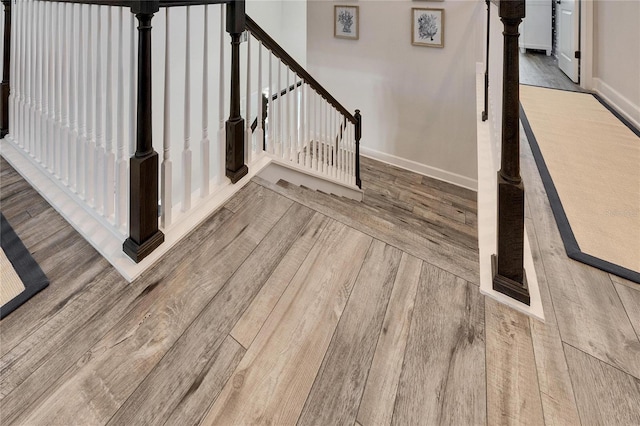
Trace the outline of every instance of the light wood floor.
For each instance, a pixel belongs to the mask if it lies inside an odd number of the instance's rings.
[[[523,173],[527,182],[527,225],[537,266],[547,323],[538,322],[479,295],[475,193],[366,159],[361,163],[365,203],[357,203],[286,184],[272,185],[256,179],[175,248],[149,272],[129,285],[2,160],[0,208],[52,281],[50,286],[0,323],[0,424],[38,425],[239,424],[398,425],[425,424],[640,424],[640,287],[567,259],[530,152],[523,146]]]
[[[557,58],[553,56],[548,56],[543,52],[531,50],[527,50],[525,53],[519,52],[520,74],[520,83],[523,84],[550,88],[563,90],[585,92],[582,88],[563,73],[558,66]]]

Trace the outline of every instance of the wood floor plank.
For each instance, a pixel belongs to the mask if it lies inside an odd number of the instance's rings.
[[[640,336],[640,291],[634,291],[631,287],[616,283],[615,282],[615,287],[621,300],[625,310],[634,329],[637,335]]]
[[[395,399],[399,381],[414,308],[414,303],[422,266],[422,260],[403,253],[397,276],[392,291],[371,367],[366,383],[357,417],[358,423],[365,426],[390,425],[392,417]]]
[[[180,336],[186,328],[218,291],[293,203],[268,190],[264,190],[253,201],[252,205],[230,219],[223,228],[211,236],[211,244],[203,247],[191,264],[182,265],[160,281],[156,291],[149,292],[139,300],[136,306],[123,317],[119,323],[84,355],[85,362],[67,371],[37,404],[24,422],[37,424],[45,421],[61,424],[76,422],[88,424],[102,424],[111,418]],[[72,401],[64,396],[70,394],[77,395]]]
[[[58,350],[67,343],[80,325],[92,318],[99,306],[103,297],[118,293],[128,284],[113,268],[107,268],[103,267],[98,274],[90,276],[90,280],[85,282],[87,286],[78,288],[68,298],[57,303],[61,307],[52,306],[50,311],[40,319],[39,323],[28,323],[33,327],[38,326],[30,335],[26,336],[0,359],[0,400],[4,398],[21,384],[42,365],[46,362],[50,354]]]
[[[521,145],[523,178],[528,182],[527,193],[531,210],[535,213],[532,217],[547,275],[554,278],[548,283],[555,310],[559,330],[563,341],[605,362],[611,363],[640,379],[640,343],[608,274],[602,271],[568,258],[543,186],[533,160],[530,148],[524,137]]]
[[[629,375],[565,343],[565,351],[570,372],[574,385],[577,402],[583,425],[640,425],[640,380]]]
[[[544,425],[544,419],[529,322],[529,317],[487,297],[485,301],[486,325],[486,366],[487,388],[487,425]]]
[[[331,222],[324,230],[319,240],[303,263],[252,344],[238,367],[203,421],[203,425],[220,424],[246,424],[265,423],[283,425],[295,423],[300,413],[326,351],[372,240],[370,237],[336,222]]]
[[[18,309],[2,320],[2,343],[0,350],[0,357],[5,355],[28,336],[48,321],[66,304],[72,300],[102,272],[109,265],[73,228],[67,227],[34,247],[27,247],[31,250],[35,249],[32,254],[34,258],[50,281],[49,286],[28,300],[22,309]],[[69,256],[83,252],[84,256]],[[8,391],[2,388],[0,395]],[[4,369],[0,366],[0,375]]]
[[[109,422],[114,425],[135,424],[155,424],[164,419],[180,404],[190,404],[193,409],[191,423],[197,423],[204,414],[221,388],[213,395],[197,388],[203,375],[210,374],[219,374],[217,370],[222,369],[226,370],[229,365],[210,365],[210,361],[234,325],[309,222],[318,213],[298,204],[294,204],[284,215],[237,270],[220,291],[202,311],[126,401]]]
[[[375,239],[362,266],[348,302],[345,308],[299,419],[297,425],[332,424],[351,424],[355,421],[369,370],[372,362],[390,296],[397,274],[402,254],[399,250]]]
[[[352,205],[342,204],[326,199],[331,197],[313,192],[304,190],[289,184],[284,187],[272,184],[259,178],[253,178],[256,182],[313,209],[364,233],[398,248],[414,256],[430,262],[435,265],[475,284],[479,284],[479,267],[476,255],[469,252],[469,256],[462,256],[459,250],[449,247],[444,243],[431,241],[416,233],[387,220],[376,216],[367,214],[359,215],[357,208]],[[475,256],[475,261],[469,258]]]
[[[259,193],[259,186],[253,182],[249,182],[248,184],[233,196],[230,200],[225,203],[225,208],[235,213],[239,211],[246,202]]]
[[[525,219],[534,263],[545,316],[545,322],[530,318],[531,333],[545,423],[548,426],[580,425],[580,421],[560,335],[557,324],[554,308],[549,291],[547,277],[537,240],[533,220]]]
[[[486,404],[484,334],[484,303],[477,287],[434,266],[423,263],[403,366],[398,389],[392,423],[397,425],[416,424],[432,424],[471,425],[484,424],[486,420]]]
[[[241,360],[246,351],[240,344],[231,337],[227,336],[216,352],[205,366],[200,374],[176,407],[170,414],[164,424],[169,425],[198,425],[210,404],[220,392]],[[158,424],[162,424],[163,419],[159,418]]]
[[[620,277],[613,274],[609,274],[609,276],[614,283],[617,284],[626,286],[635,291],[640,291],[640,284],[638,283],[633,282]]]
[[[317,213],[311,219],[296,241],[259,292],[230,333],[243,347],[248,348],[261,328],[315,243],[330,220],[327,216]]]
[[[0,424],[24,424],[24,419],[30,415],[31,407],[37,407],[38,402],[47,398],[62,375],[71,368],[78,369],[90,360],[91,352],[88,352],[100,339],[133,309],[145,300],[152,300],[162,287],[162,279],[176,268],[188,268],[197,257],[193,254],[208,248],[212,243],[211,237],[232,217],[232,213],[225,209],[221,209],[208,219],[194,232],[169,251],[166,255],[172,262],[161,261],[131,284],[124,287],[123,291],[93,305],[87,305],[86,310],[93,315],[84,322],[76,322],[63,310],[53,317],[50,327],[57,330],[57,339],[62,345],[56,348],[51,347],[51,352],[45,353],[44,363],[1,401]],[[35,342],[39,336],[41,340],[52,338],[46,333],[50,330],[42,327],[32,336]],[[96,288],[102,286],[101,279],[97,279]],[[115,269],[111,269],[109,273],[116,273]],[[75,318],[85,319],[79,315]],[[29,355],[30,359],[37,357]]]

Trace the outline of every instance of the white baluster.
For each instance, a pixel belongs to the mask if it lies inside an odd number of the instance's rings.
[[[55,130],[56,100],[56,78],[55,55],[56,57],[55,41],[56,3],[51,2],[49,12],[50,20],[47,36],[50,42],[50,46],[48,54],[48,77],[47,86],[49,87],[48,106],[47,135],[47,153],[46,166],[51,173],[55,173],[55,153],[57,149],[57,142]]]
[[[309,162],[307,156],[308,150],[306,149],[307,143],[306,137],[307,121],[307,84],[303,81],[300,87],[300,131],[298,139],[298,151],[299,155],[298,162],[299,163],[306,167],[308,167]]]
[[[33,110],[32,103],[32,83],[35,77],[32,75],[33,59],[33,32],[29,30],[27,33],[27,41],[26,52],[28,57],[27,61],[26,76],[26,108],[25,133],[26,151],[33,155],[33,150],[32,146],[33,136],[32,130],[33,126],[32,115]],[[28,8],[29,22],[33,22],[33,13],[34,1],[27,1]]]
[[[161,167],[161,203],[162,209],[161,226],[166,229],[172,222],[172,209],[173,205],[172,198],[172,176],[171,145],[170,124],[171,120],[170,103],[170,68],[170,33],[170,8],[166,7],[166,14],[165,54],[165,71],[164,94],[164,116],[163,123],[164,127],[163,136],[163,159]]]
[[[245,144],[245,159],[247,164],[250,164],[252,160],[252,138],[251,123],[252,125],[251,114],[251,36],[248,34],[247,41],[247,62],[246,85],[246,97],[245,101],[246,105],[245,112],[245,120],[246,126],[244,146]]]
[[[113,214],[115,207],[115,154],[113,150],[113,128],[114,124],[113,109],[113,93],[114,89],[113,82],[113,60],[112,55],[113,51],[112,40],[113,37],[112,26],[113,7],[107,7],[108,16],[107,17],[107,53],[106,66],[107,70],[106,79],[106,119],[105,136],[106,140],[105,147],[105,169],[103,178],[105,183],[104,196],[104,216],[110,219]]]
[[[11,59],[11,63],[12,67],[10,80],[13,84],[14,88],[11,93],[10,124],[11,132],[15,142],[17,142],[20,147],[21,145],[19,130],[19,110],[21,89],[19,76],[21,73],[17,71],[19,68],[19,64],[21,52],[20,49],[22,33],[21,20],[22,2],[17,2],[14,7],[14,19],[17,24],[15,34],[12,38],[13,45],[11,49],[12,54]]]
[[[309,98],[309,88],[308,84],[304,83],[303,86],[303,90],[302,94],[303,98],[302,103],[304,108],[304,112],[302,120],[303,125],[301,134],[303,139],[302,142],[302,146],[304,150],[304,164],[306,168],[311,168],[311,142],[310,138],[311,128],[312,123],[311,122],[312,118],[311,113],[311,106]]]
[[[292,95],[293,111],[293,115],[292,119],[293,127],[292,132],[293,132],[291,144],[291,160],[296,163],[299,163],[299,148],[298,144],[299,138],[299,119],[298,112],[299,108],[298,104],[299,104],[297,80],[297,76],[294,72],[293,77],[293,81],[294,89]]]
[[[17,90],[18,90],[15,70],[17,58],[17,51],[16,47],[19,34],[19,28],[17,27],[13,27],[17,29],[12,34],[9,54],[10,58],[10,73],[9,78],[12,86],[10,92],[8,105],[9,103],[9,126],[11,135],[15,141],[16,133],[16,129],[14,121],[15,117],[15,112],[14,107]],[[12,7],[12,21],[14,26],[18,25],[18,18],[19,8],[16,3]]]
[[[285,104],[285,112],[284,123],[283,123],[285,131],[283,141],[283,159],[291,161],[291,138],[292,134],[291,129],[291,108],[292,94],[290,91],[290,70],[288,66],[286,66],[286,85],[284,90],[285,94],[284,96]]]
[[[55,115],[54,130],[55,136],[54,159],[54,172],[57,178],[62,180],[62,167],[63,145],[62,124],[62,112],[63,106],[62,83],[63,79],[62,70],[63,55],[62,48],[63,41],[62,36],[63,18],[61,13],[63,4],[55,2],[55,6],[56,24],[55,31],[53,36],[55,44]]]
[[[192,152],[190,148],[190,121],[191,117],[190,106],[190,96],[191,92],[190,75],[190,33],[191,35],[190,19],[191,7],[187,5],[186,18],[186,35],[185,58],[185,92],[184,115],[184,146],[182,156],[182,178],[183,183],[182,194],[182,211],[185,212],[191,209],[191,178],[192,172],[191,168],[192,158]]]
[[[25,134],[26,122],[25,124],[26,116],[26,92],[26,72],[25,74],[27,59],[26,51],[27,47],[27,23],[28,8],[27,10],[28,3],[23,0],[20,4],[21,27],[20,25],[20,52],[19,56],[20,62],[19,70],[17,74],[19,77],[20,86],[19,107],[19,113],[18,122],[20,146],[26,151],[27,147],[26,135]]]
[[[278,134],[276,145],[276,156],[283,158],[284,123],[283,116],[283,106],[281,85],[282,83],[282,62],[278,60],[278,77],[277,81],[276,90],[278,107],[277,120],[276,120],[279,133]]]
[[[225,63],[224,42],[226,34],[225,29],[225,5],[221,3],[220,8],[219,43],[219,53],[220,57],[219,61],[220,65],[219,72],[219,114],[218,137],[218,142],[215,159],[216,175],[216,184],[224,183],[226,166],[225,162],[226,148],[225,111],[225,85],[224,81],[225,75]]]
[[[68,66],[69,71],[67,84],[69,89],[69,135],[68,156],[67,160],[68,168],[68,177],[69,185],[73,190],[77,190],[77,164],[76,157],[77,151],[78,129],[77,113],[78,97],[76,85],[77,74],[76,63],[77,65],[76,53],[77,55],[76,44],[78,38],[75,33],[76,25],[77,21],[75,15],[76,4],[69,4],[70,14],[70,19],[69,32],[67,36],[69,45]]]
[[[77,191],[80,196],[86,199],[86,183],[85,179],[86,175],[85,171],[87,166],[85,160],[87,158],[85,153],[87,142],[87,127],[86,96],[85,73],[86,69],[85,42],[84,24],[85,18],[83,12],[85,5],[79,5],[78,10],[79,17],[78,20],[79,27],[78,36],[78,51],[76,57],[76,66],[78,70],[77,86],[78,100],[78,133],[79,135],[76,147],[77,181]]]
[[[92,20],[93,15],[92,10],[98,6],[90,5],[88,9],[87,41],[86,45],[85,62],[85,74],[87,78],[85,92],[85,100],[87,123],[87,144],[85,148],[85,200],[89,205],[93,205],[95,190],[94,184],[95,168],[96,139],[94,126],[95,120],[94,106],[96,102],[96,98],[94,97],[95,87],[93,81],[94,59],[93,55],[94,45],[93,40],[94,26]]]
[[[94,181],[95,185],[95,194],[94,201],[96,211],[101,212],[104,206],[103,202],[106,189],[104,185],[105,161],[106,154],[105,152],[104,129],[104,109],[102,72],[103,72],[102,54],[104,50],[102,44],[102,6],[97,6],[97,17],[96,40],[95,48],[96,54],[96,77],[95,96],[96,112],[95,116],[96,142],[95,156],[93,161],[95,173]]]
[[[311,94],[312,96],[313,118],[312,116],[313,123],[312,144],[311,142],[312,158],[311,157],[312,165],[312,169],[317,171],[318,167],[318,151],[317,153],[318,146],[317,142],[318,138],[318,133],[317,135],[318,127],[318,112],[317,103],[318,97],[317,93],[314,89]]]
[[[333,126],[331,138],[332,156],[332,177],[337,178],[338,172],[338,156],[337,145],[339,142],[339,121],[337,115],[337,110],[334,108],[331,109],[332,112]]]
[[[41,58],[42,56],[44,45],[43,29],[40,23],[44,21],[43,9],[45,5],[40,2],[36,2],[36,12],[35,21],[37,26],[35,35],[36,43],[36,89],[35,93],[36,113],[34,125],[35,139],[35,149],[34,156],[36,160],[40,162],[42,157],[42,153],[43,139],[41,122],[42,112],[42,91],[43,87],[42,78],[42,69],[43,67]]]
[[[258,112],[257,117],[256,142],[256,152],[260,152],[264,150],[263,143],[264,139],[263,118],[263,102],[262,98],[263,94],[262,63],[262,55],[263,49],[262,42],[258,41],[258,79],[257,102],[257,108]]]
[[[67,23],[67,4],[63,2],[60,6],[60,12],[62,16],[61,23],[58,33],[59,34],[60,62],[59,68],[60,70],[59,82],[60,86],[60,135],[60,140],[61,144],[60,148],[59,173],[60,178],[64,183],[68,184],[68,147],[69,135],[68,131],[69,125],[68,108],[69,104],[68,91],[68,78],[69,74],[68,63],[68,46]]]
[[[209,112],[208,83],[208,63],[209,59],[208,50],[208,11],[208,5],[204,6],[204,36],[203,59],[203,74],[202,119],[202,125],[201,158],[201,174],[202,178],[201,183],[201,197],[205,197],[209,195],[210,169],[210,143],[208,133],[208,116]]]
[[[123,40],[124,18],[124,7],[119,7],[118,46],[117,111],[117,150],[116,173],[116,195],[115,218],[115,224],[118,229],[122,229],[126,223],[127,217],[128,195],[128,186],[127,165],[128,161],[125,148],[124,93],[124,87],[125,83],[124,74],[124,44]]]

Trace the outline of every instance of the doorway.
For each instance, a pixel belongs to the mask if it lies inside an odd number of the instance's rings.
[[[526,5],[526,17],[521,24],[519,44],[520,50],[520,82],[524,84],[574,91],[584,91],[579,87],[580,79],[580,8],[582,2],[578,0],[527,0]]]

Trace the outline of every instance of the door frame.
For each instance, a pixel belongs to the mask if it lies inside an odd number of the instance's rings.
[[[579,0],[579,23],[580,21],[579,38],[580,61],[579,64],[579,84],[581,88],[589,91],[593,90],[593,43],[594,21],[594,0]]]

